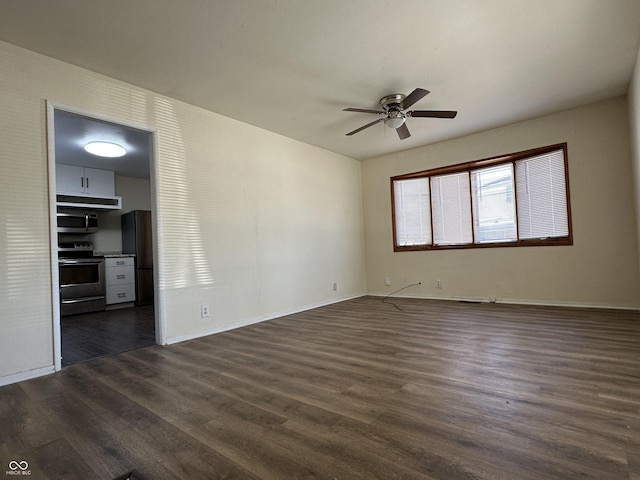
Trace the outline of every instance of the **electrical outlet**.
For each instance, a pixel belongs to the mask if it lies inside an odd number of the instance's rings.
[[[436,279],[435,284],[435,288],[440,289],[442,288],[442,283],[441,279]]]
[[[389,286],[391,285],[391,281],[390,277],[386,276],[388,277],[384,277],[384,282],[385,286]]]
[[[333,283],[333,291],[337,291],[337,283]]]
[[[210,316],[210,312],[209,305],[207,304],[202,304],[201,307],[201,318],[205,318]]]

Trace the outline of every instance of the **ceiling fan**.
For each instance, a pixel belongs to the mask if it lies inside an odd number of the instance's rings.
[[[457,111],[425,110],[417,110],[405,111],[410,107],[431,92],[421,88],[417,88],[407,96],[403,94],[393,94],[383,97],[379,102],[384,110],[377,110],[357,108],[346,108],[342,111],[369,113],[384,116],[346,134],[348,136],[353,135],[363,130],[380,122],[384,122],[387,126],[396,130],[400,139],[405,139],[411,136],[406,124],[406,118],[411,117],[453,118],[457,115]]]

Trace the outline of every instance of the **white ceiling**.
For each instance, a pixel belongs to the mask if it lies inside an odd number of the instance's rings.
[[[640,0],[216,0],[99,0],[0,0],[0,39],[154,91],[319,147],[360,159],[412,148],[558,111],[626,93],[638,52],[640,40]],[[406,122],[413,136],[401,141],[394,131],[380,123],[349,138],[344,134],[377,118],[373,115],[341,111],[346,107],[377,108],[379,98],[392,93],[410,93],[416,86],[432,91],[412,108],[458,110],[455,120],[411,118]]]

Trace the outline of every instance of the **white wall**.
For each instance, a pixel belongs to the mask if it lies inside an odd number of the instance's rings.
[[[0,185],[1,214],[0,256],[0,384],[52,371],[53,359],[53,301],[51,291],[46,117],[45,100],[110,118],[157,129],[157,163],[151,185],[157,194],[156,212],[160,314],[164,316],[168,341],[176,341],[360,295],[365,292],[360,162],[301,143],[5,43],[0,43],[0,143],[2,147]],[[210,304],[212,317],[200,319],[200,303]]]
[[[634,192],[636,220],[636,238],[640,239],[640,49],[639,52],[633,76],[630,84],[628,97],[629,109],[629,120],[632,151],[633,178],[635,188]],[[640,241],[637,246],[640,252]]]
[[[374,294],[386,294],[413,282],[422,281],[422,285],[405,290],[400,295],[423,297],[483,300],[495,297],[500,301],[572,305],[639,308],[640,304],[636,226],[626,97],[615,99],[477,134],[364,162],[362,166],[368,290]],[[392,243],[390,189],[389,180],[391,176],[509,153],[562,142],[568,142],[569,172],[574,241],[574,246],[475,249],[394,253]],[[384,276],[392,277],[392,286],[384,287]],[[443,289],[435,289],[435,279],[442,279]]]

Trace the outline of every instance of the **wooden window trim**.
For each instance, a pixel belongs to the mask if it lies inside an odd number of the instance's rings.
[[[572,217],[571,213],[567,146],[567,142],[561,143],[493,157],[399,175],[390,178],[392,228],[394,252],[463,249],[516,247],[531,246],[562,246],[573,245]],[[516,161],[548,153],[557,150],[563,150],[566,200],[567,209],[568,233],[567,237],[561,237],[542,239],[519,239],[515,241],[480,243],[475,243],[475,236],[473,236],[473,243],[460,245],[422,245],[400,246],[397,243],[395,209],[395,203],[394,182],[398,180],[404,180],[458,173],[466,171],[470,173],[474,170],[502,164],[511,163],[515,166]],[[516,200],[515,214],[516,226],[518,219],[518,204]],[[514,199],[517,195],[517,186],[514,181]],[[431,215],[432,231],[433,236],[433,215]]]

